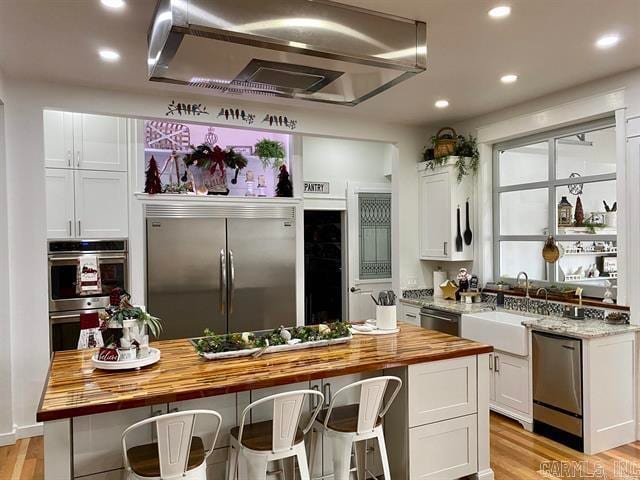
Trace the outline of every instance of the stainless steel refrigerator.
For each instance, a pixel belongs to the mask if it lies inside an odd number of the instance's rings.
[[[295,208],[288,206],[202,206],[147,205],[145,209],[146,222],[147,270],[147,310],[164,321],[161,339],[190,338],[201,336],[206,327],[217,333],[253,331],[275,328],[281,325],[292,326],[296,324],[296,285],[295,262],[296,243]]]

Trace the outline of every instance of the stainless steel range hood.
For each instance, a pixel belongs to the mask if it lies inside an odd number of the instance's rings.
[[[322,0],[159,0],[148,35],[148,63],[150,80],[208,89],[231,94],[244,94],[291,98],[354,106],[426,69],[426,23],[396,17]]]

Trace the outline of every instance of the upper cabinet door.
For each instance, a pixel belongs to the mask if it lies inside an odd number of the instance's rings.
[[[45,167],[60,168],[71,168],[74,166],[73,123],[73,114],[68,112],[45,110],[43,114],[44,143],[45,163]]]
[[[450,197],[449,172],[445,171],[441,173],[427,175],[423,172],[420,177],[420,203],[419,242],[421,258],[450,258],[452,246],[450,236],[451,227],[450,220]]]
[[[90,170],[127,171],[127,145],[126,118],[86,114],[73,114],[74,132],[74,159],[76,168]]]
[[[77,238],[120,238],[127,237],[128,232],[127,185],[127,176],[125,172],[116,172],[81,170],[76,170],[75,174],[76,186],[76,218]]]
[[[75,234],[74,209],[74,171],[69,169],[55,169],[47,168],[45,174],[47,225],[47,237],[50,239],[58,239],[73,238]]]

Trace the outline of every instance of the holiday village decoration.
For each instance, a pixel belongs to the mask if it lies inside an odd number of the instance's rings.
[[[260,159],[265,169],[271,167],[275,170],[279,169],[280,166],[284,164],[285,152],[283,143],[277,140],[263,139],[255,144],[255,153]]]
[[[218,145],[212,147],[210,144],[204,143],[197,146],[191,146],[191,152],[183,157],[183,161],[188,168],[193,177],[194,187],[195,194],[207,195],[226,195],[230,192],[226,184],[225,153]]]
[[[148,194],[155,194],[162,193],[162,185],[158,168],[157,163],[153,155],[149,162],[149,166],[145,173],[146,176],[144,192]]]
[[[583,226],[585,217],[583,208],[580,196],[578,196],[576,200],[575,212],[574,214],[575,226],[578,227]]]
[[[276,197],[293,197],[293,188],[289,173],[288,173],[286,165],[280,165],[280,171],[278,175],[278,182],[276,186]]]
[[[572,218],[573,208],[572,204],[568,201],[566,196],[563,196],[557,207],[557,211],[558,227],[568,227],[572,226]]]

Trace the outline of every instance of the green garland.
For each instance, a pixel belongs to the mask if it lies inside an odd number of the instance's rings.
[[[281,328],[279,328],[257,338],[254,333],[236,333],[217,335],[209,329],[205,329],[203,337],[195,341],[195,349],[199,354],[210,353],[217,353],[255,348],[263,348],[267,346],[284,345],[286,342],[281,335]],[[304,326],[287,329],[291,335],[291,339],[299,339],[301,343],[305,343],[320,340],[327,340],[347,337],[351,335],[349,324],[345,322],[336,322],[325,325],[328,328],[320,332],[319,326]]]

